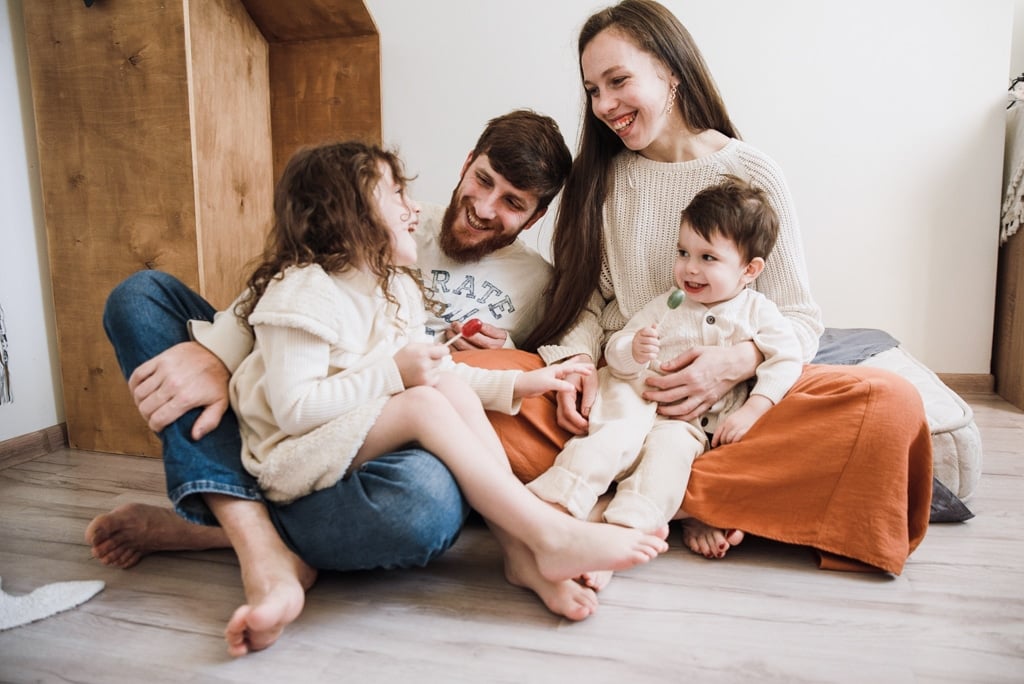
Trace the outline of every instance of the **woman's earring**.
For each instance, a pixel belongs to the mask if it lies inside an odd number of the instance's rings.
[[[665,110],[665,114],[666,116],[671,113],[675,102],[678,87],[678,83],[674,83],[671,88]]]

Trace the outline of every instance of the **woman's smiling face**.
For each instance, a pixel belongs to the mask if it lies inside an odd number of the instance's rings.
[[[667,123],[679,114],[667,111],[670,100],[672,84],[666,67],[652,55],[640,49],[620,31],[610,26],[596,35],[584,48],[580,61],[584,85],[594,115],[616,133],[629,149],[640,152],[649,147],[667,132]]]

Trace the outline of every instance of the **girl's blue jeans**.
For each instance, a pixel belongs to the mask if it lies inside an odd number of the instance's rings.
[[[451,473],[435,456],[421,449],[410,448],[373,459],[339,483],[284,506],[264,500],[253,477],[242,467],[239,430],[235,415],[229,408],[216,429],[196,442],[190,438],[190,429],[201,411],[194,408],[160,433],[168,494],[178,514],[192,523],[211,525],[218,523],[202,498],[205,493],[224,494],[265,504],[275,527],[287,545],[307,563],[320,570],[351,570],[421,566],[440,555],[453,544],[470,511]],[[214,307],[171,275],[153,270],[137,272],[118,285],[107,298],[103,323],[126,379],[140,364],[179,343],[189,341],[188,319],[212,320]]]

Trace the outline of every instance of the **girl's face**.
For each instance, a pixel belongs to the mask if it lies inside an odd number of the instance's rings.
[[[690,298],[706,306],[710,306],[731,299],[740,293],[760,272],[764,260],[756,258],[746,264],[734,241],[714,233],[710,241],[706,240],[691,227],[688,222],[683,222],[680,228],[677,257],[675,261],[673,273],[676,285]]]
[[[417,247],[413,234],[418,224],[420,207],[413,199],[407,196],[404,186],[395,181],[389,165],[382,160],[377,164],[381,174],[374,192],[380,216],[390,233],[394,266],[413,266],[417,261]]]
[[[667,140],[671,127],[680,123],[677,107],[666,113],[671,97],[670,93],[674,81],[663,64],[650,54],[640,49],[613,26],[598,33],[585,47],[580,60],[584,87],[589,97],[591,109],[595,116],[619,136],[627,148],[642,153],[655,145],[664,136]]]

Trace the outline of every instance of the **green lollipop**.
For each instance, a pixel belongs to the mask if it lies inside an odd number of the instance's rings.
[[[677,288],[672,291],[667,300],[667,305],[669,309],[676,309],[683,302],[685,297],[684,292],[680,289]]]
[[[667,305],[670,310],[676,309],[681,305],[685,298],[684,292],[680,289],[677,288],[672,291],[667,300]],[[658,322],[657,327],[660,328],[667,313],[662,315]]]

